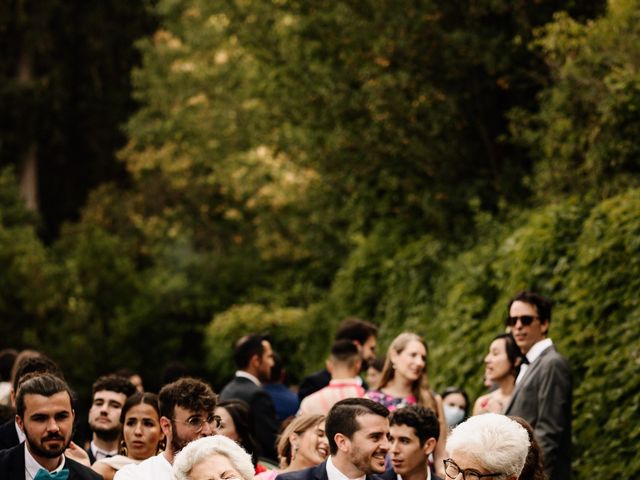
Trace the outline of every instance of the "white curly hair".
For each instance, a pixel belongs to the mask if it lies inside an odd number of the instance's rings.
[[[484,468],[490,471],[501,473],[504,478],[516,478],[520,475],[525,463],[530,444],[528,433],[520,424],[504,415],[489,413],[485,413],[470,418],[456,427],[448,437],[446,447],[451,457],[455,460],[456,451],[462,453],[473,458]]]
[[[255,472],[252,462],[251,457],[242,447],[232,440],[222,435],[214,435],[196,440],[189,443],[176,457],[173,464],[173,473],[176,480],[190,480],[189,475],[194,466],[212,455],[217,454],[223,455],[227,457],[237,472],[242,476],[243,480],[252,480],[255,474]]]

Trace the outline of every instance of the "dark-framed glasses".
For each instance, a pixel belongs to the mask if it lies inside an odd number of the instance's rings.
[[[513,327],[515,326],[518,320],[520,320],[523,326],[528,326],[536,319],[540,317],[533,315],[522,315],[520,316],[508,316],[505,321],[506,326]]]
[[[217,415],[210,415],[205,419],[199,415],[195,415],[190,417],[185,421],[179,421],[174,418],[172,419],[174,422],[181,423],[193,429],[198,433],[204,428],[205,423],[209,425],[211,428],[216,429],[220,427],[221,423],[221,417]]]
[[[462,473],[463,480],[479,480],[483,478],[498,477],[502,475],[501,473],[482,474],[472,469],[462,469],[451,459],[445,459],[444,462],[445,469],[445,473],[448,478],[455,479]]]

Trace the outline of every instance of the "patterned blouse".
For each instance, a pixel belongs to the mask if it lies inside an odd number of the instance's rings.
[[[396,397],[386,394],[381,391],[377,390],[369,390],[365,395],[365,397],[370,399],[385,406],[389,411],[393,411],[410,405],[414,405],[417,403],[416,398],[412,395],[405,397]]]

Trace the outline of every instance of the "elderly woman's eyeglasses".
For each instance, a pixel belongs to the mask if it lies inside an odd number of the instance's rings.
[[[451,459],[444,460],[445,472],[446,476],[452,479],[456,479],[461,473],[463,480],[479,480],[483,478],[498,477],[502,475],[501,473],[482,474],[472,469],[462,469]]]
[[[205,423],[211,427],[215,429],[219,428],[221,424],[221,417],[217,415],[211,415],[205,419],[200,416],[197,415],[189,417],[186,421],[179,421],[174,418],[172,420],[175,422],[181,423],[191,428],[198,434],[204,427]]]

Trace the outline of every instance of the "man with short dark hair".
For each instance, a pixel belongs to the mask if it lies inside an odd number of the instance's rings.
[[[376,342],[378,330],[377,326],[369,322],[353,317],[349,317],[342,321],[339,326],[335,336],[335,341],[342,340],[349,340],[357,346],[362,360],[361,369],[365,370],[368,366],[369,362],[373,362],[375,359]],[[301,402],[307,396],[327,386],[331,379],[331,375],[326,368],[305,377],[302,381],[299,388],[298,395]],[[363,388],[367,390],[367,385],[359,378]]]
[[[392,468],[387,471],[380,477],[385,480],[442,480],[433,473],[429,465],[429,456],[434,452],[440,432],[440,427],[438,419],[433,410],[417,405],[413,405],[396,410],[392,413],[389,420],[390,426],[390,434],[389,438],[391,445],[390,449]]]
[[[176,454],[184,448],[188,443],[197,439],[215,434],[220,419],[213,414],[217,403],[216,396],[209,385],[197,379],[185,377],[164,386],[159,393],[160,426],[166,437],[166,448],[163,452],[136,465],[127,465],[119,470],[113,480],[169,480],[173,478],[172,469],[172,464]]]
[[[57,364],[52,360],[39,352],[34,352],[22,357],[19,355],[13,368],[12,385],[10,396],[12,406],[15,407],[16,399],[16,394],[21,383],[30,373],[49,373],[59,378],[63,379],[63,375],[61,370]],[[0,450],[10,448],[19,444],[25,440],[24,434],[14,418],[0,426]]]
[[[48,479],[73,480],[98,480],[103,478],[92,470],[73,460],[65,457],[64,453],[71,440],[74,417],[71,391],[65,382],[56,376],[49,374],[32,373],[25,377],[18,390],[16,397],[16,420],[25,435],[25,442],[12,448],[0,452],[0,478],[9,480],[44,480]]]
[[[390,446],[388,441],[389,427],[388,417],[389,411],[383,405],[365,398],[349,398],[336,403],[332,408],[326,418],[325,429],[329,444],[330,454],[329,458],[318,466],[294,472],[278,475],[277,480],[335,480],[358,479],[373,480],[375,474],[383,473],[385,469],[385,458]]]
[[[250,334],[239,339],[236,343],[233,356],[237,369],[234,378],[221,390],[220,400],[241,399],[249,405],[251,413],[251,433],[258,443],[260,455],[276,462],[277,458],[275,447],[278,426],[274,407],[271,397],[262,387],[262,382],[268,381],[274,361],[272,348],[270,343],[264,335]]]
[[[356,377],[360,371],[361,359],[358,348],[350,340],[337,340],[332,347],[326,368],[331,373],[331,380],[327,386],[304,398],[299,409],[299,414],[319,414],[326,415],[334,404],[345,398],[359,398],[364,396],[365,391]]]
[[[510,328],[516,342],[526,359],[521,367],[511,399],[504,413],[521,417],[530,423],[543,452],[544,467],[549,480],[566,480],[570,478],[571,464],[571,426],[572,388],[569,362],[558,353],[548,335],[551,318],[551,302],[541,295],[528,291],[522,291],[509,301],[506,325]]]
[[[92,387],[92,404],[88,414],[88,423],[93,433],[90,445],[86,451],[92,464],[101,459],[117,455],[121,438],[122,425],[120,421],[121,410],[127,398],[136,392],[136,387],[126,378],[116,375],[108,375],[97,378]]]

